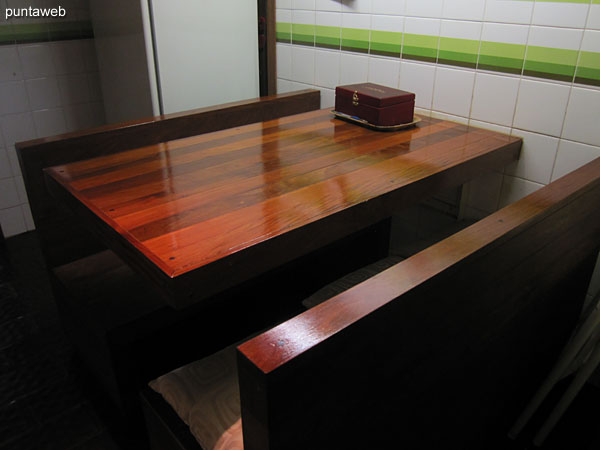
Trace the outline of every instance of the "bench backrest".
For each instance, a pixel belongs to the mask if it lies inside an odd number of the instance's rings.
[[[64,211],[58,211],[52,199],[46,191],[42,168],[115,153],[130,149],[191,136],[314,110],[320,108],[320,93],[314,89],[242,101],[178,113],[101,127],[89,130],[29,141],[16,144],[31,209],[47,264],[52,267],[70,262],[98,251],[97,244],[88,236],[86,231],[73,225],[73,221]]]
[[[309,310],[238,347],[238,365],[245,450],[281,449],[480,448],[486,440],[500,440],[552,363],[577,319],[600,244],[600,158],[345,292]]]

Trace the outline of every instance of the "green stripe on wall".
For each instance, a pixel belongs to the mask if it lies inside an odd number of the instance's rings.
[[[367,53],[369,49],[369,42],[370,30],[350,28],[341,28],[341,38],[342,40],[341,45],[343,50],[356,51],[356,52]]]
[[[438,60],[439,63],[464,66],[475,68],[477,63],[477,58],[479,50],[479,41],[455,38],[441,37],[440,40]]]
[[[314,46],[315,29],[315,25],[303,24],[298,24],[292,23],[292,43],[297,44]]]
[[[281,42],[292,42],[296,44],[346,50],[355,52],[376,54],[412,60],[417,60],[507,73],[520,74],[549,79],[571,81],[575,77],[577,83],[597,85],[600,71],[600,53],[555,48],[472,40],[384,31],[282,23],[277,23],[277,39]],[[576,66],[578,55],[580,59],[576,73]],[[290,29],[294,30],[290,37]]]
[[[522,70],[525,56],[525,45],[511,44],[486,41],[481,41],[479,58],[478,63],[478,68],[485,70],[489,70],[508,73],[520,74]]]
[[[579,62],[576,73],[575,82],[583,84],[588,84],[598,86],[600,86],[600,53],[582,51],[579,58]]]
[[[402,44],[402,33],[396,32],[382,31],[372,30],[371,32],[370,53],[387,56],[400,57]]]
[[[566,81],[571,81],[575,73],[575,68],[577,60],[578,51],[572,50],[531,46],[527,48],[527,53],[524,68],[524,74],[543,78],[556,79]]]
[[[315,28],[315,45],[321,47],[339,49],[341,45],[341,27],[325,26],[317,25]]]
[[[292,29],[291,23],[283,22],[276,22],[276,39],[278,42],[282,42],[291,43]]]
[[[402,53],[402,58],[435,62],[437,59],[437,50],[439,41],[438,37],[424,35],[420,35],[405,33],[404,37]]]
[[[541,2],[558,3],[570,3],[589,4],[591,0],[535,0],[535,1]],[[593,0],[592,3],[600,3],[600,0]],[[533,2],[534,0],[521,0],[522,1],[528,1]]]

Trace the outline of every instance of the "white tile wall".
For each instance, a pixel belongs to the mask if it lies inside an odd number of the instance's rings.
[[[576,142],[561,140],[559,146],[554,169],[552,176],[552,181],[559,178],[589,162],[599,157],[600,157],[600,148],[596,146],[592,146]]]
[[[0,223],[5,236],[12,236],[34,228],[15,147],[16,142],[97,126],[104,123],[102,95],[97,72],[96,56],[92,40],[75,40],[0,47]]]
[[[421,64],[403,61],[401,63],[401,71],[399,88],[411,92],[415,93],[415,105],[420,108],[431,110],[433,98],[433,90],[435,74],[435,66],[430,64]]]
[[[565,116],[567,104],[570,92],[570,87],[552,83],[523,79],[521,81],[517,103],[516,111],[513,124],[515,128],[551,135],[557,137],[561,135],[562,127]]]
[[[438,67],[436,71],[433,100],[433,110],[439,111],[465,117],[469,116],[475,76],[475,71],[460,70],[442,67]]]
[[[517,78],[494,75],[486,73],[477,73],[476,75],[471,114],[472,118],[478,120],[511,127],[516,104],[519,85],[519,81]]]
[[[342,51],[315,51],[312,80],[309,68],[287,63],[291,53],[290,46],[278,45],[278,51],[283,60],[278,82],[279,89],[286,90],[307,86],[299,81],[321,89],[323,97],[322,104],[328,107],[333,104],[333,86],[370,80],[416,93],[416,113],[426,116],[432,115],[524,137],[524,145],[520,160],[506,168],[503,173],[481,178],[472,184],[467,207],[474,217],[479,217],[518,199],[600,155],[600,87],[579,85],[571,82],[544,80],[521,75],[459,68],[415,61],[374,57]],[[343,11],[345,26],[355,23],[370,24],[372,29],[385,30],[388,23],[403,23],[404,33],[477,39],[476,34],[481,30],[481,40],[533,46],[552,46],[570,50],[600,51],[600,31],[600,10],[600,5],[591,2],[574,3],[510,0],[376,0],[361,1],[317,0],[300,3],[310,12]],[[277,0],[277,8],[292,8],[292,1]],[[23,65],[23,72],[31,70]]]

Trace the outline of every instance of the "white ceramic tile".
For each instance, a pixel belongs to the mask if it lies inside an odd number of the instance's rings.
[[[8,157],[8,154],[5,148],[0,147],[0,179],[8,178],[13,176],[10,161]]]
[[[16,142],[19,142],[33,139],[37,137],[31,113],[22,113],[20,114],[8,115],[0,117],[0,124],[7,148],[14,146]]]
[[[292,10],[292,23],[303,24],[309,24],[315,25],[315,11],[297,10]]]
[[[342,12],[371,13],[372,5],[372,0],[342,0]]]
[[[27,203],[28,199],[24,182],[23,177],[19,175],[19,176],[14,177],[14,181],[16,188],[18,196],[19,202],[19,204]]]
[[[52,48],[51,44],[32,44],[30,45],[22,45],[18,46],[18,52],[22,66],[23,72],[25,78],[37,78],[54,75],[56,73],[53,60]]]
[[[42,110],[33,112],[33,117],[37,132],[40,137],[47,137],[65,133],[67,129],[64,114],[62,108],[54,108],[52,109]]]
[[[468,20],[479,21],[483,19],[486,0],[444,0],[442,16],[443,18],[463,20]]]
[[[484,175],[470,182],[466,186],[467,193],[466,198],[467,207],[468,206],[487,213],[493,212],[497,210],[503,181],[503,177],[502,173],[492,172]]]
[[[570,29],[551,27],[547,27],[531,26],[527,46],[549,47],[575,50],[579,50],[582,40],[583,34],[583,30]]]
[[[303,83],[295,82],[290,82],[292,87],[292,91],[296,91],[310,89],[315,89],[315,87],[316,86]]]
[[[600,30],[600,4],[592,4],[589,11],[588,16],[586,27],[589,29]]]
[[[380,31],[403,32],[404,30],[404,17],[399,16],[385,15],[371,15],[371,29]]]
[[[315,85],[332,89],[339,85],[340,73],[340,52],[336,51],[321,50],[317,49],[315,52],[315,79],[314,81]]]
[[[585,144],[578,143],[565,140],[560,140],[559,149],[557,155],[554,170],[552,174],[552,182],[591,161],[599,157],[600,157],[600,147],[592,146]]]
[[[399,88],[411,92],[415,93],[415,103],[416,107],[427,109],[431,109],[432,105],[433,91],[435,72],[435,66],[427,64],[414,63],[402,61],[401,63]]]
[[[292,46],[284,44],[277,43],[276,47],[277,55],[276,64],[277,62],[277,76],[281,78],[291,79],[292,75]]]
[[[30,204],[22,204],[21,207],[27,231],[31,231],[35,229],[35,225],[29,205]]]
[[[95,126],[94,119],[92,115],[92,111],[89,103],[83,103],[63,107],[67,131],[77,131],[91,128]]]
[[[514,130],[512,134],[519,137],[523,138],[523,144],[519,160],[509,165],[505,168],[505,173],[539,183],[546,184],[550,182],[555,159],[558,148],[559,139],[553,137],[527,132],[520,130]]]
[[[300,82],[308,84],[313,84],[314,80],[315,56],[315,51],[313,48],[309,48],[298,46],[292,46],[292,75],[291,79],[294,81]]]
[[[320,11],[316,13],[316,18],[315,22],[317,26],[318,25],[340,27],[342,26],[342,14],[335,12],[322,12]]]
[[[400,60],[374,57],[369,57],[369,68],[368,81],[394,88],[398,87],[400,72]]]
[[[82,46],[78,40],[74,40],[70,41],[53,42],[51,46],[52,50],[52,55],[56,72],[57,75],[66,74],[71,74],[80,73],[85,71],[85,64],[83,56]]]
[[[439,36],[440,32],[441,24],[441,20],[437,19],[407,17],[405,20],[405,32],[411,34],[418,34],[430,36]]]
[[[84,61],[84,68],[86,72],[97,72],[99,69],[97,60],[97,56],[95,46],[94,39],[86,39],[80,41],[82,48],[82,53]]]
[[[469,121],[469,126],[477,128],[480,128],[505,134],[509,135],[512,130],[508,127],[503,126],[487,122],[478,121],[471,119]]]
[[[61,102],[57,77],[47,77],[45,78],[31,79],[26,81],[27,92],[29,96],[30,104],[32,110],[45,109],[51,108],[59,106]]]
[[[463,125],[468,125],[469,121],[469,119],[465,117],[462,117],[436,111],[432,111],[431,113],[431,117],[433,118],[459,123]]]
[[[510,77],[500,76],[482,73],[477,73],[475,83],[471,113],[471,117],[477,120],[494,123],[506,126],[511,126],[512,124],[519,86],[519,79]]]
[[[4,209],[0,210],[0,224],[2,228],[2,231],[5,237],[9,237],[17,235],[26,232],[27,228],[23,215],[21,206],[17,206],[12,208]]]
[[[393,15],[404,15],[406,8],[406,0],[372,0],[372,14]]]
[[[19,205],[22,202],[20,202],[18,193],[14,178],[5,178],[0,180],[0,209],[4,209]]]
[[[560,137],[563,122],[566,110],[570,87],[558,84],[522,79],[520,85],[515,116],[513,127],[521,129]]]
[[[483,26],[481,40],[484,41],[497,42],[511,44],[525,45],[527,42],[529,31],[529,27],[524,25],[512,24],[484,23]]]
[[[544,185],[508,175],[504,175],[503,183],[500,197],[499,208],[502,208],[517,201],[526,196],[536,191]]]
[[[23,81],[8,81],[6,82],[0,82],[0,115],[13,114],[28,111],[30,107],[29,104],[27,92]]]
[[[484,16],[484,20],[492,22],[526,24],[530,23],[532,15],[534,3],[533,1],[507,0],[487,0]]]
[[[321,92],[320,101],[320,105],[321,109],[328,108],[333,108],[335,104],[335,91],[331,89],[321,88],[320,89],[320,94]]]
[[[342,9],[342,2],[339,0],[316,0],[316,10],[319,11],[327,11],[340,12]]]
[[[101,102],[92,102],[89,104],[92,112],[92,116],[94,127],[100,126],[105,124],[106,122],[104,108],[104,104]]]
[[[292,0],[292,9],[307,10],[315,10],[315,0]]]
[[[58,77],[61,100],[63,105],[68,105],[87,102],[90,102],[90,93],[87,78],[87,74],[82,73],[80,74],[63,75]]]
[[[589,4],[580,3],[550,2],[537,1],[534,5],[532,20],[532,24],[537,25],[553,26],[579,28],[584,28],[589,7]]]
[[[5,81],[9,81],[22,79],[23,74],[17,48],[13,46],[4,46],[0,48],[0,82]]]
[[[92,101],[99,101],[99,102],[103,101],[103,95],[101,85],[101,83],[98,72],[87,73],[87,80],[89,89],[90,99]]]
[[[443,0],[406,0],[406,16],[423,17],[431,17],[438,18],[442,16]]]
[[[475,76],[475,72],[438,67],[436,71],[432,109],[438,111],[465,117],[469,116]]]
[[[276,21],[278,22],[291,23],[292,21],[292,14],[291,10],[283,9],[276,9]]]
[[[293,90],[292,87],[292,83],[288,80],[287,80],[279,78],[277,80],[277,91],[279,94],[291,92]]]
[[[342,13],[342,27],[347,28],[352,28],[369,30],[371,27],[371,16],[366,14],[360,14]]]
[[[445,37],[462,39],[479,40],[481,36],[482,26],[481,22],[474,22],[451,20],[442,20],[441,23],[440,36]]]
[[[369,62],[369,56],[358,55],[347,53],[341,53],[340,66],[340,85],[343,85],[357,83],[366,82],[368,78]]]
[[[20,165],[16,150],[14,146],[9,146],[11,147],[6,148],[10,165],[13,175],[13,176],[17,176],[21,175],[21,172]]]
[[[430,117],[431,115],[431,110],[429,109],[425,109],[417,107],[416,106],[414,111],[416,116],[417,115],[418,115],[422,117]]]
[[[278,8],[282,8],[291,9],[292,7],[292,0],[276,0],[276,7]]]
[[[600,91],[582,88],[574,87],[571,92],[567,109],[566,117],[563,129],[562,137],[569,140],[580,142],[592,145],[600,146]]]
[[[596,52],[600,53],[600,31],[590,30],[585,30],[581,44],[581,51]]]

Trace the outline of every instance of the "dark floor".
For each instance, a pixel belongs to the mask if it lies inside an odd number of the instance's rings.
[[[7,240],[7,251],[0,248],[0,450],[43,449],[75,450],[94,449],[112,450],[122,448],[115,443],[123,441],[102,418],[107,418],[106,410],[97,405],[98,392],[91,386],[61,328],[50,290],[35,233],[28,233]],[[548,450],[600,450],[600,389],[587,384],[542,448]],[[492,447],[500,449],[522,450],[531,448],[531,434],[536,428],[536,420],[515,443],[507,439]],[[550,405],[561,392],[557,391],[547,400]]]

